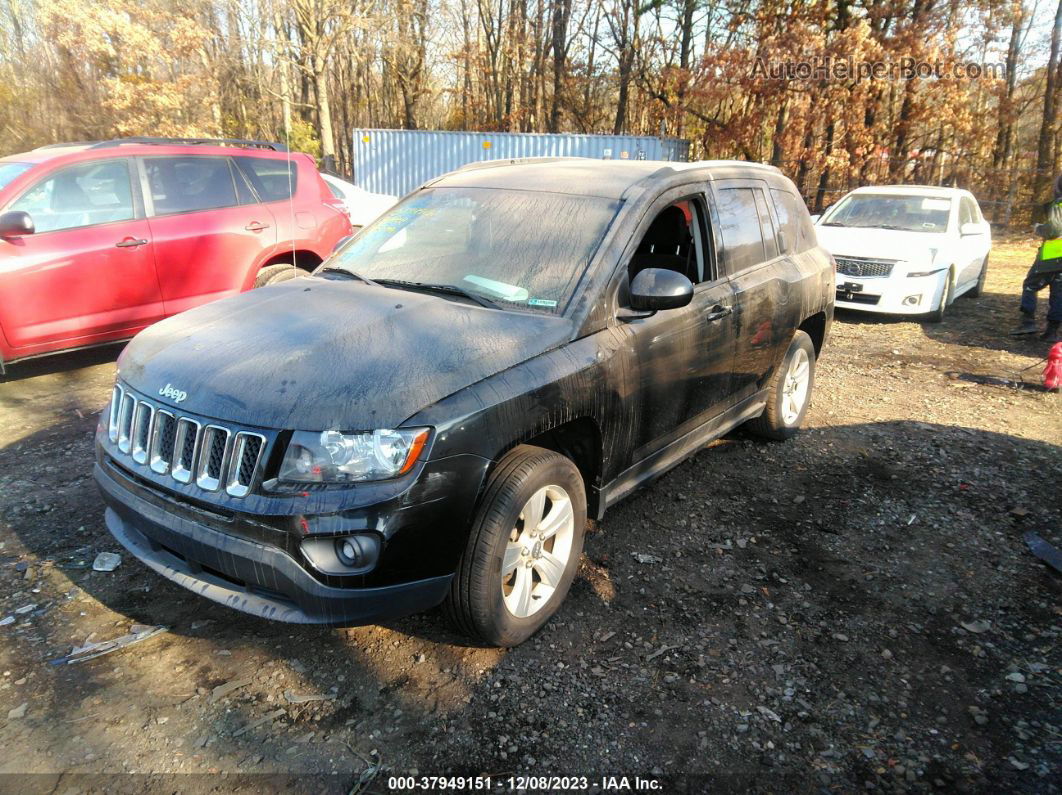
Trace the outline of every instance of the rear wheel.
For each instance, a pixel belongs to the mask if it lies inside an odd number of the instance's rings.
[[[259,272],[256,278],[253,287],[257,288],[290,280],[294,278],[307,276],[310,274],[289,262],[282,262],[263,267]]]
[[[566,595],[578,569],[586,517],[586,499],[582,476],[571,460],[558,453],[538,447],[519,446],[504,457],[491,475],[475,518],[469,539],[443,608],[460,631],[501,647],[514,647],[535,633],[556,611]]]
[[[949,304],[950,306],[953,289],[953,272],[949,270],[946,276],[942,294],[938,305],[936,309],[927,314],[927,319],[931,322],[937,323],[943,321]]]
[[[813,342],[807,333],[797,330],[783,361],[772,377],[768,386],[767,404],[762,414],[747,424],[749,430],[759,436],[775,440],[785,440],[795,435],[803,424],[810,401],[814,385],[816,354]]]
[[[977,283],[974,288],[969,291],[969,295],[973,297],[978,297],[982,295],[984,290],[987,274],[989,257],[986,255],[982,263]]]

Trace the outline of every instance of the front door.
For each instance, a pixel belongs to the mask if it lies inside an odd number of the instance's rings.
[[[637,375],[633,392],[633,464],[693,431],[724,411],[730,405],[732,391],[731,374],[734,352],[732,294],[729,282],[718,273],[712,250],[704,196],[700,191],[654,207],[635,239],[639,240],[629,261],[627,280],[631,279],[644,267],[662,267],[682,272],[695,283],[694,299],[686,307],[658,312],[647,318],[625,320],[620,329],[627,337]]]
[[[123,158],[111,158],[69,166],[44,176],[3,210],[28,212],[36,233],[0,242],[0,323],[9,342],[20,355],[28,355],[118,338],[165,316],[154,266],[150,232],[133,190],[130,160]]]

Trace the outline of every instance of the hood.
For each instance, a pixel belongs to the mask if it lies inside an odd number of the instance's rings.
[[[948,239],[947,234],[916,232],[871,228],[837,227],[816,225],[815,229],[819,243],[835,256],[865,257],[881,259],[923,262],[930,258],[930,249],[939,250],[945,246]]]
[[[560,317],[489,309],[435,295],[368,285],[361,282],[314,278],[294,280],[211,303],[155,324],[135,337],[118,360],[120,377],[135,390],[172,407],[172,398],[159,395],[170,384],[170,394],[186,393],[178,408],[188,412],[247,425],[281,429],[322,430],[365,430],[396,427],[412,415],[452,393],[566,342],[572,334],[572,322]]]

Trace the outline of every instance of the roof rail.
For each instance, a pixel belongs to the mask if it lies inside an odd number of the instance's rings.
[[[115,147],[128,144],[141,145],[216,145],[266,149],[279,152],[287,152],[287,147],[280,143],[246,139],[218,138],[198,138],[128,137],[103,141],[90,141],[54,144],[41,147],[39,149],[63,148],[74,146],[87,146],[94,149]]]
[[[460,166],[456,171],[476,170],[510,165],[527,164],[538,164],[556,162],[565,162],[583,160],[597,160],[592,158],[569,156],[540,156],[534,157],[503,158],[479,161],[473,161]]]

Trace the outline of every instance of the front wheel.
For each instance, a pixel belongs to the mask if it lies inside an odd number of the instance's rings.
[[[762,414],[746,424],[749,430],[759,436],[774,440],[784,440],[796,435],[803,424],[813,391],[815,374],[816,354],[813,342],[807,333],[797,330],[783,360],[769,382],[767,403]]]
[[[547,449],[523,445],[505,455],[491,475],[477,512],[466,548],[444,604],[444,610],[460,631],[500,647],[515,647],[540,629],[561,605],[577,572],[586,520],[586,498],[582,475],[570,459]]]
[[[253,287],[257,288],[287,281],[296,278],[308,276],[309,273],[288,262],[283,262],[263,267],[257,274]]]
[[[927,319],[931,322],[938,323],[943,321],[948,307],[951,303],[953,275],[950,269],[945,277],[945,282],[939,303],[936,309],[927,314]]]

